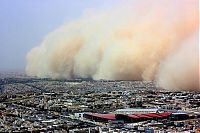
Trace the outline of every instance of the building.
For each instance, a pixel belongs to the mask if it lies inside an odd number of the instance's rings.
[[[147,109],[138,109],[132,108],[129,108],[125,109],[119,109],[114,112],[117,114],[137,114],[152,113],[156,113],[160,111],[161,111],[161,110],[157,108]]]

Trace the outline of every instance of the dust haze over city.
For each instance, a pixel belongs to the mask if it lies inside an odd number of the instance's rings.
[[[61,0],[55,1],[51,0],[43,1],[27,1],[19,0],[19,3],[3,0],[0,16],[2,23],[0,34],[2,37],[0,40],[2,46],[0,62],[4,62],[0,67],[0,114],[0,132],[54,132],[85,133],[89,132],[112,133],[120,133],[145,132],[149,133],[164,132],[186,132],[190,133],[195,132],[200,132],[200,124],[199,49],[199,0],[128,0],[124,1],[120,0],[93,0],[80,1]]]
[[[199,45],[198,40],[198,6],[197,1],[192,1],[185,0],[181,1],[157,1],[152,3],[152,1],[127,1],[120,5],[118,5],[107,11],[89,11],[84,13],[82,17],[71,22],[63,25],[54,31],[47,35],[41,45],[34,48],[27,54],[27,65],[26,69],[27,73],[32,76],[56,78],[61,79],[85,78],[113,80],[156,80],[161,87],[169,89],[194,89],[199,90],[199,57],[198,50]]]

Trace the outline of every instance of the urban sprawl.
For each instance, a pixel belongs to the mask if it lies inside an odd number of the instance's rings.
[[[18,76],[14,77],[1,77],[0,82],[0,132],[26,132],[35,133],[42,132],[55,133],[59,132],[76,133],[142,133],[172,133],[176,132],[183,133],[198,133],[200,126],[200,93],[192,91],[170,91],[161,89],[152,81],[107,81],[103,80],[95,81],[87,79],[67,80],[40,79],[36,78]]]

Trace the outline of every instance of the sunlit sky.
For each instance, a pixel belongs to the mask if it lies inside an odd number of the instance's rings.
[[[44,38],[47,34],[63,24],[72,21],[77,18],[81,16],[85,10],[94,10],[105,9],[105,10],[110,8],[118,2],[117,0],[1,0],[0,3],[0,47],[1,45],[0,52],[0,71],[23,71],[25,67],[26,63],[26,55],[29,50],[35,46],[39,45]]]

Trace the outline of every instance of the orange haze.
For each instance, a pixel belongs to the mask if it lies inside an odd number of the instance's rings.
[[[156,80],[161,87],[173,90],[200,90],[199,85],[199,53],[198,30],[198,0],[141,0],[136,2],[130,1],[122,2],[120,6],[116,6],[111,11],[87,12],[81,18],[70,23],[67,23],[48,35],[41,44],[41,45],[32,49],[27,56],[27,65],[26,70],[28,75],[43,77],[72,79],[73,78],[88,78],[99,79],[122,80]]]

